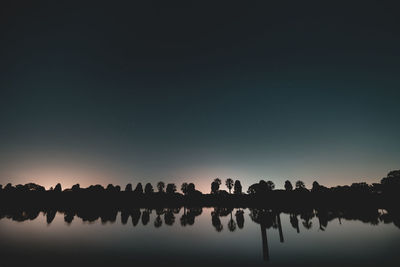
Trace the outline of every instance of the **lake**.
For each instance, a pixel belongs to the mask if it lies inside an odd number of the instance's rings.
[[[218,265],[315,264],[387,264],[398,265],[400,261],[400,231],[398,220],[394,222],[386,210],[376,210],[371,213],[343,212],[330,212],[311,210],[301,213],[277,213],[266,210],[215,208],[177,208],[173,209],[139,209],[132,211],[114,211],[109,214],[70,214],[63,212],[35,211],[30,214],[24,211],[7,212],[0,221],[0,257],[4,266],[33,264],[38,265],[132,265],[136,263],[152,265],[171,263],[186,265],[192,264],[207,265],[213,264]]]

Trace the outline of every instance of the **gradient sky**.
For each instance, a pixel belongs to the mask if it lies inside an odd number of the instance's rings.
[[[274,5],[264,0],[253,4],[231,1],[223,3],[182,1],[174,4],[150,1],[140,4],[97,1],[89,4],[53,1],[5,1],[0,6],[0,184],[35,182],[50,187],[59,182],[68,187],[76,183],[86,186],[96,183],[105,185],[144,182],[195,182],[198,189],[209,193],[211,180],[216,177],[240,179],[245,189],[251,184],[262,179],[275,181],[277,188],[282,188],[284,181],[302,179],[309,188],[314,180],[328,186],[359,181],[377,182],[391,170],[400,168],[399,108],[400,90],[400,18],[396,9],[390,2],[380,1],[312,1],[280,1]]]

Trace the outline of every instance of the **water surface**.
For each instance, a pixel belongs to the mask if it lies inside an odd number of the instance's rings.
[[[340,264],[400,264],[400,230],[396,224],[386,219],[388,213],[384,210],[378,210],[376,217],[358,216],[362,219],[349,219],[349,214],[321,214],[314,210],[301,214],[274,213],[266,210],[200,208],[193,209],[182,209],[135,210],[135,215],[118,212],[111,216],[98,218],[81,216],[68,217],[63,212],[56,212],[55,217],[49,212],[40,212],[37,217],[25,220],[17,216],[0,219],[0,255],[3,263],[19,265],[36,263],[49,264],[95,264],[99,265],[144,263],[151,264],[167,263],[186,264],[192,263],[203,264],[252,264],[256,265],[275,264],[325,264],[329,263]]]

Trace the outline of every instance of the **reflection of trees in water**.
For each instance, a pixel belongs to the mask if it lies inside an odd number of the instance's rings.
[[[376,208],[352,209],[334,209],[320,208],[316,209],[310,208],[291,210],[281,210],[261,208],[249,208],[249,217],[255,223],[260,225],[263,258],[267,261],[270,259],[270,252],[268,246],[267,229],[276,229],[279,233],[280,242],[284,242],[284,235],[280,217],[281,213],[288,214],[291,226],[299,233],[301,225],[306,230],[312,229],[313,225],[313,221],[319,224],[319,229],[323,231],[327,228],[330,222],[334,220],[342,221],[340,220],[354,220],[373,225],[377,225],[381,223],[388,224],[393,223],[396,227],[400,228],[400,210],[397,208],[390,208],[385,210]],[[42,212],[45,216],[47,224],[51,224],[54,220],[57,212],[63,213],[64,220],[67,224],[71,224],[75,217],[79,218],[84,222],[92,222],[100,220],[100,223],[115,222],[119,211],[120,212],[122,225],[126,225],[130,216],[132,221],[132,226],[137,226],[141,219],[142,225],[148,225],[150,221],[150,214],[154,211],[155,215],[154,220],[150,225],[154,225],[155,228],[159,228],[165,225],[170,226],[174,224],[176,219],[176,214],[180,213],[180,208],[146,208],[142,209],[136,208],[126,208],[119,210],[115,208],[100,209],[86,208],[57,210],[53,208],[43,209],[34,208],[22,209],[9,209],[0,208],[0,218],[7,218],[18,222],[30,220],[35,220]],[[211,213],[211,219],[212,225],[217,232],[223,231],[224,227],[221,221],[221,217],[228,217],[226,227],[229,232],[234,232],[244,228],[244,210],[224,207],[215,207]],[[196,217],[202,214],[202,207],[183,207],[183,212],[180,218],[180,226],[194,225]]]
[[[224,217],[230,215],[231,215],[231,218],[228,223],[228,230],[232,232],[233,231],[236,229],[236,224],[233,220],[232,218],[232,214],[233,208],[219,207],[214,207],[214,209],[211,213],[212,224],[217,232],[221,232],[223,230],[223,226],[221,222],[220,217]]]
[[[143,209],[135,208],[126,208],[119,210],[115,208],[101,209],[85,208],[57,210],[52,208],[46,209],[33,208],[21,209],[0,209],[0,218],[6,218],[16,221],[35,220],[42,211],[45,214],[48,225],[53,222],[57,212],[63,213],[64,220],[67,224],[71,224],[76,216],[85,222],[94,222],[100,220],[102,223],[115,222],[119,212],[121,216],[121,223],[126,226],[131,216],[132,225],[136,227],[141,219],[142,225],[147,225],[150,221],[150,213],[155,212],[156,216],[154,220],[154,225],[159,228],[164,224],[170,226],[174,224],[176,219],[176,214],[180,213],[180,208],[159,208],[155,209],[147,208]],[[354,209],[339,209],[335,210],[323,208],[313,209],[307,209],[285,210],[284,213],[289,214],[290,225],[299,233],[301,224],[306,231],[313,228],[313,219],[317,217],[319,230],[325,230],[331,221],[336,220],[354,220],[373,225],[377,225],[381,223],[387,224],[391,223],[400,228],[400,210],[392,208],[386,210],[374,208]],[[244,210],[224,207],[215,207],[211,213],[211,218],[212,224],[216,231],[221,232],[224,227],[221,221],[221,217],[229,217],[226,227],[231,232],[244,228]],[[283,233],[281,228],[280,217],[281,212],[270,209],[263,209],[249,208],[251,221],[261,224],[267,229],[278,229],[283,241]],[[180,225],[185,226],[195,224],[195,217],[202,215],[202,208],[196,207],[184,208],[183,213],[180,218]]]
[[[223,226],[220,219],[218,215],[214,210],[211,214],[212,220],[212,224],[217,232],[221,232],[223,230]]]
[[[238,210],[237,210],[235,215],[236,217],[236,222],[238,226],[239,229],[243,229],[244,225],[244,211],[240,209]]]
[[[312,223],[311,219],[315,217],[314,210],[312,209],[308,210],[306,210],[300,214],[300,218],[302,219],[302,223],[305,229],[306,228],[308,230],[312,228]]]
[[[236,222],[233,220],[232,215],[232,211],[230,214],[230,219],[228,223],[228,228],[230,232],[232,232],[236,230]]]
[[[299,222],[296,214],[291,213],[290,216],[290,222],[293,228],[295,228],[298,234],[300,232],[299,227]]]
[[[185,206],[184,211],[184,212],[181,217],[180,221],[182,226],[193,225],[195,222],[195,217],[196,217],[202,214],[202,208],[200,207],[194,207],[186,208]]]
[[[173,225],[175,221],[175,217],[174,214],[173,209],[167,209],[164,214],[164,218],[165,224],[171,226]]]
[[[272,227],[276,228],[276,220],[275,222],[276,215],[272,210],[266,209],[250,209],[250,218],[256,223],[260,225],[262,243],[263,253],[263,258],[265,261],[269,261],[269,252],[267,234],[267,228],[271,228]]]
[[[162,221],[160,215],[157,215],[157,216],[154,222],[154,225],[157,229],[158,228],[162,226]]]
[[[145,209],[142,214],[142,223],[144,226],[148,224],[150,220],[150,216],[151,210],[147,209]]]
[[[134,209],[133,211],[132,209],[131,215],[132,221],[132,225],[135,226],[138,224],[141,216],[141,211],[138,209]]]
[[[214,210],[211,213],[211,218],[213,227],[214,227],[217,232],[221,232],[223,230],[223,226],[220,217],[230,216],[230,218],[228,221],[227,227],[230,232],[234,232],[237,228],[242,229],[243,229],[244,225],[244,211],[240,209],[237,210],[235,214],[236,220],[233,219],[233,208],[215,207],[214,206]]]

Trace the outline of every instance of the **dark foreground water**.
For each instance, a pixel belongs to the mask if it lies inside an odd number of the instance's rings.
[[[181,208],[180,210],[137,210],[134,216],[128,216],[119,212],[113,218],[79,217],[75,215],[72,219],[63,213],[57,212],[54,218],[43,212],[31,220],[11,219],[6,217],[0,220],[0,266],[25,265],[23,266],[60,265],[74,266],[95,265],[110,265],[143,266],[143,264],[156,265],[170,263],[185,265],[232,265],[236,264],[247,265],[296,264],[349,264],[400,265],[400,229],[392,221],[385,221],[386,210],[378,210],[377,217],[357,219],[349,219],[350,215],[325,214],[321,217],[316,210],[302,214],[271,214],[266,211],[244,209],[220,210],[209,208],[190,210]]]

